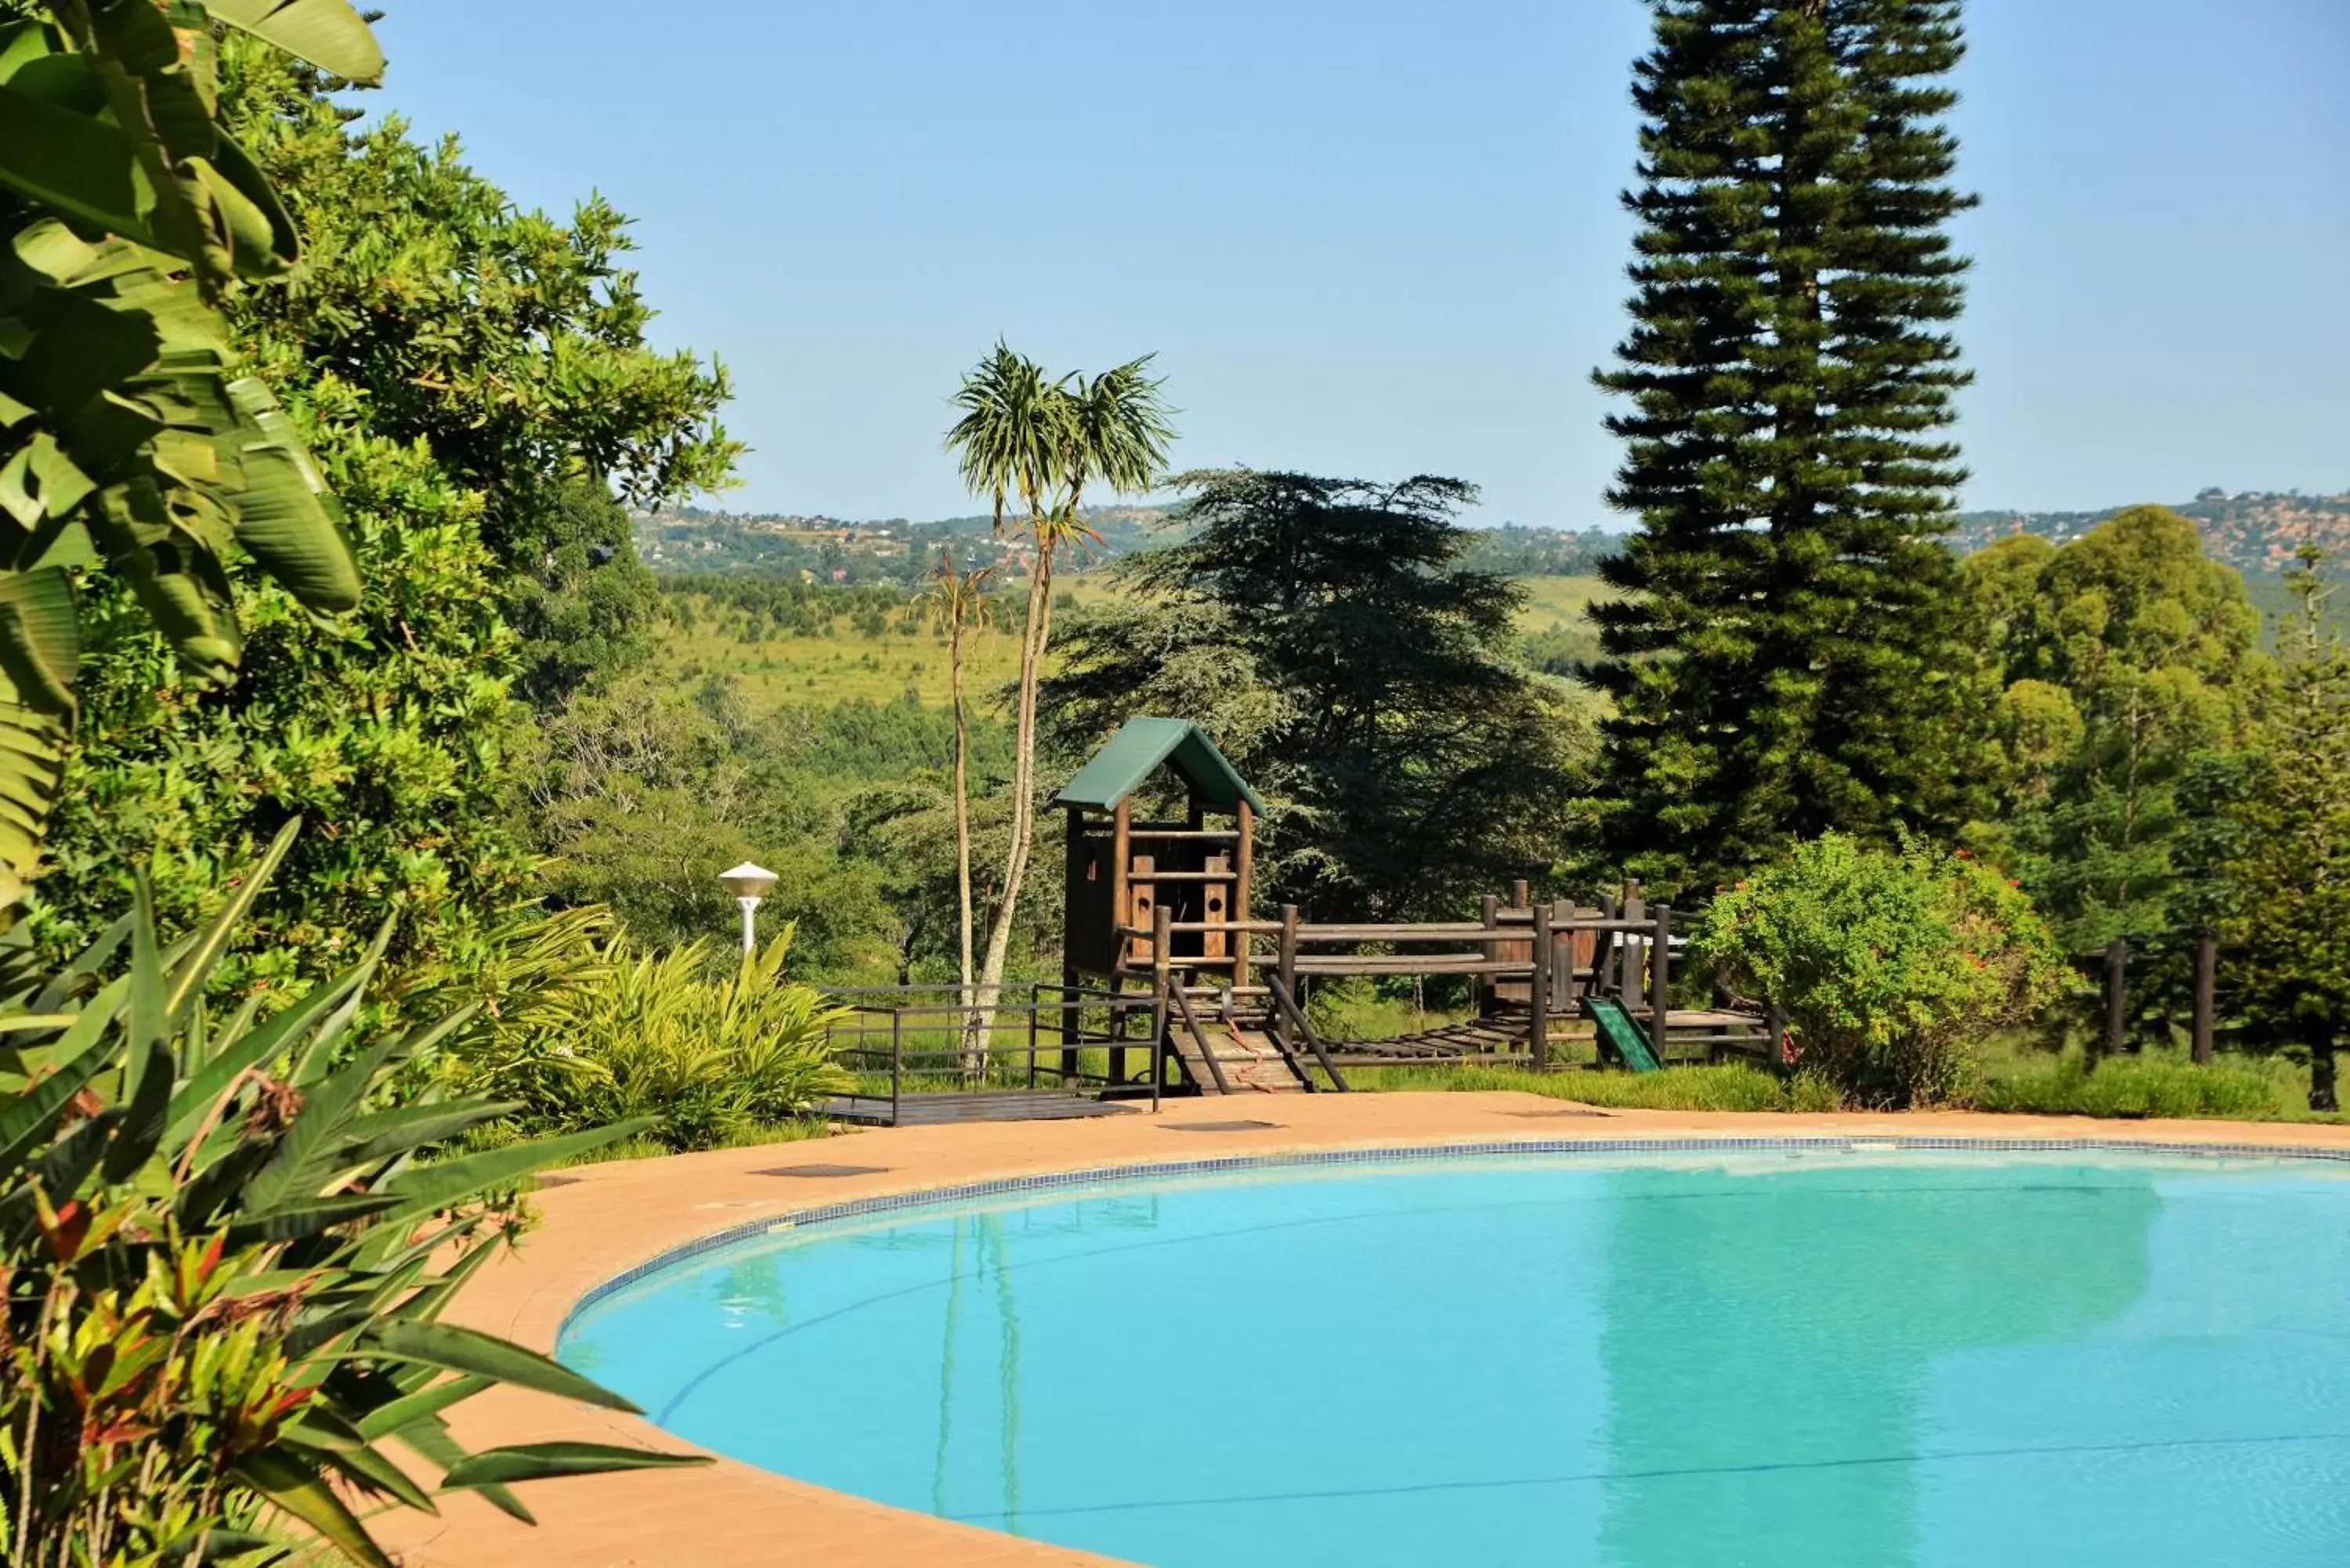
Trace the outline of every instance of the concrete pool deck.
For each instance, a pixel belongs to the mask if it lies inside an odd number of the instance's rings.
[[[1533,1094],[1434,1092],[1168,1101],[1164,1112],[1076,1120],[856,1130],[828,1139],[579,1168],[555,1174],[535,1199],[544,1221],[510,1253],[493,1262],[459,1298],[452,1318],[550,1353],[567,1314],[595,1287],[697,1239],[804,1208],[1002,1179],[1226,1157],[1415,1145],[1712,1137],[1863,1137],[2101,1140],[2120,1144],[2350,1148],[2350,1126],[2189,1121],[2121,1121],[1947,1113],[1782,1115],[1595,1110]],[[377,1520],[380,1537],[409,1568],[635,1568],[731,1564],[806,1568],[1014,1568],[1108,1563],[1113,1560],[928,1517],[810,1485],[722,1458],[712,1466],[544,1481],[518,1489],[541,1524],[526,1528],[469,1495],[442,1498],[438,1519],[409,1514]],[[471,1447],[566,1439],[697,1451],[647,1421],[529,1393],[499,1388],[452,1412],[458,1436]],[[814,1164],[873,1168],[862,1175],[795,1177],[779,1170]],[[1182,1132],[1187,1124],[1253,1121],[1272,1126]]]

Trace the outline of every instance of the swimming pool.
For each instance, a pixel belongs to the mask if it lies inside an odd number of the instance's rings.
[[[2316,1163],[1835,1147],[1323,1164],[1055,1189],[858,1215],[743,1238],[599,1293],[565,1327],[558,1354],[640,1403],[662,1427],[743,1460],[887,1502],[1166,1568],[1331,1564],[2314,1564],[2350,1562],[2350,1168]]]

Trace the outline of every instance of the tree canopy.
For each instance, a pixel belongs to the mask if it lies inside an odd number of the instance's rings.
[[[224,689],[150,627],[118,578],[90,578],[84,715],[53,846],[60,872],[40,889],[35,920],[46,947],[68,952],[126,905],[132,871],[150,876],[166,925],[185,925],[292,815],[326,825],[296,846],[268,917],[252,923],[264,968],[318,970],[367,943],[387,913],[400,916],[396,957],[452,950],[479,919],[525,894],[532,850],[514,818],[520,689],[551,700],[619,658],[652,610],[606,484],[644,500],[721,482],[734,449],[712,422],[724,379],[689,356],[655,354],[642,341],[649,313],[619,261],[626,224],[606,202],[588,201],[568,225],[521,209],[463,163],[453,142],[420,147],[395,119],[356,130],[317,71],[233,37],[222,46],[222,116],[287,198],[309,259],[291,284],[230,300],[234,348],[280,398],[340,502],[366,592],[348,618],[325,623],[237,557],[226,568],[245,620],[246,679]]]
[[[1995,741],[2001,827],[1977,836],[2032,889],[2071,951],[2091,952],[2116,936],[2142,940],[2216,919],[2222,794],[2236,774],[2247,714],[2266,665],[2259,652],[2260,618],[2236,573],[2209,559],[2192,523],[2164,507],[2130,507],[2068,545],[2021,535],[1968,559],[1965,574],[1979,619],[1981,643],[1995,667]]]
[[[1583,732],[1564,700],[1531,680],[1508,657],[1521,590],[1503,578],[1458,565],[1470,539],[1454,517],[1476,493],[1459,481],[1420,475],[1394,484],[1256,471],[1211,471],[1180,477],[1182,542],[1122,560],[1115,569],[1129,597],[1070,630],[1063,672],[1046,681],[1041,701],[1062,752],[1079,754],[1128,716],[1158,714],[1200,722],[1271,805],[1263,869],[1270,891],[1328,915],[1409,914],[1555,866],[1578,780],[1571,768]]]

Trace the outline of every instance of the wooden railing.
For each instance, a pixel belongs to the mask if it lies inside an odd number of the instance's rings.
[[[1236,977],[1262,969],[1267,987],[1235,986],[1242,994],[1274,994],[1278,1012],[1303,1017],[1300,981],[1358,976],[1472,979],[1489,1004],[1505,985],[1523,984],[1527,1053],[1536,1068],[1549,1065],[1549,1023],[1554,1015],[1574,1012],[1584,994],[1609,994],[1645,1003],[1660,1037],[1669,1020],[1673,910],[1666,904],[1644,905],[1634,884],[1622,898],[1595,908],[1525,901],[1523,884],[1510,907],[1488,898],[1481,919],[1458,921],[1306,923],[1295,906],[1284,906],[1279,920],[1173,920],[1162,905],[1149,927],[1121,924],[1116,929],[1122,950],[1136,952],[1147,961],[1121,972],[1152,977],[1154,995],[1167,996],[1170,969],[1231,971]],[[1176,936],[1222,936],[1222,952],[1177,956],[1171,951]],[[1274,941],[1270,962],[1253,949],[1259,937]],[[1161,1030],[1170,1021],[1160,1003]],[[1419,947],[1451,950],[1396,951]],[[1575,956],[1588,947],[1587,962]]]

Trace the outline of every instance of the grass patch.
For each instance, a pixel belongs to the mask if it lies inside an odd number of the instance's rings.
[[[1699,1111],[1825,1111],[1841,1108],[1834,1089],[1822,1081],[1800,1075],[1785,1080],[1759,1068],[1740,1064],[1672,1066],[1652,1074],[1596,1071],[1541,1074],[1520,1068],[1467,1065],[1455,1068],[1376,1068],[1347,1070],[1349,1085],[1382,1092],[1514,1090],[1606,1108]]]
[[[2157,1053],[2106,1059],[2092,1073],[2079,1052],[2053,1056],[2042,1053],[1995,1049],[1966,1108],[1992,1113],[2087,1116],[2120,1119],[2172,1118],[2339,1123],[2350,1118],[2307,1111],[2307,1071],[2286,1060],[2224,1057],[2207,1066]],[[1607,1108],[1700,1111],[1814,1112],[1843,1109],[1835,1091],[1825,1080],[1800,1074],[1785,1080],[1753,1065],[1679,1065],[1644,1075],[1600,1069],[1537,1074],[1519,1067],[1482,1066],[1348,1069],[1349,1085],[1374,1092],[1512,1090]]]
[[[1994,1112],[2126,1118],[2202,1118],[2240,1120],[2310,1120],[2304,1085],[2289,1064],[2224,1058],[2205,1065],[2155,1055],[2110,1057],[2091,1072],[2083,1055],[2071,1052],[2061,1056],[2013,1062],[1988,1075],[1975,1096],[1975,1108]]]
[[[950,675],[947,641],[932,630],[900,631],[894,613],[881,635],[867,635],[848,613],[833,617],[823,634],[795,635],[779,628],[761,641],[745,642],[722,629],[726,618],[705,603],[698,605],[697,626],[691,630],[672,625],[662,637],[658,664],[668,674],[730,672],[754,711],[768,712],[811,702],[828,704],[861,698],[888,704],[912,689],[927,707],[943,707],[949,699]],[[1555,625],[1584,627],[1588,602],[1609,592],[1596,577],[1538,577],[1519,580],[1529,597],[1516,621],[1521,632],[1539,633]],[[968,649],[967,690],[983,704],[1016,676],[1020,639],[1008,628],[975,636]],[[1084,605],[1097,604],[1114,594],[1102,575],[1063,579],[1060,587]],[[1048,656],[1048,672],[1058,666],[1057,651]]]

